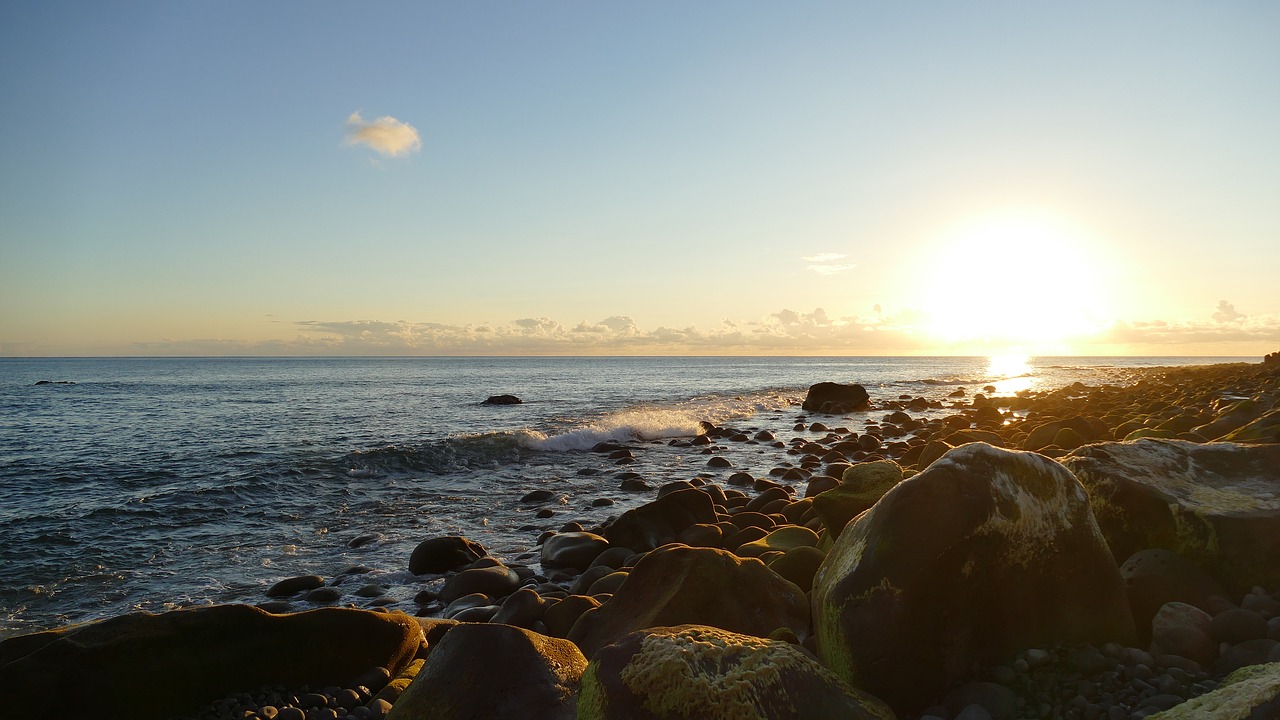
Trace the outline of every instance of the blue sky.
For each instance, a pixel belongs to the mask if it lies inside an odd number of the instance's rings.
[[[0,10],[0,280],[0,354],[968,353],[1002,349],[1089,354],[1256,354],[1280,347],[1280,85],[1280,7],[1272,3],[697,3],[381,3],[15,3]],[[371,143],[358,141],[366,126],[390,130]]]

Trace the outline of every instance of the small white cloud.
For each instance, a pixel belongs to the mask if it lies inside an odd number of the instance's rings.
[[[383,156],[394,157],[416,152],[421,148],[421,140],[418,132],[413,126],[389,116],[383,116],[371,121],[365,121],[357,110],[347,118],[346,144],[364,144]]]
[[[1232,303],[1223,300],[1218,303],[1216,312],[1212,316],[1215,321],[1220,323],[1233,322],[1244,319],[1247,315],[1237,312]]]
[[[827,263],[847,257],[845,254],[837,253],[825,252],[814,255],[801,257],[802,260],[812,263]]]

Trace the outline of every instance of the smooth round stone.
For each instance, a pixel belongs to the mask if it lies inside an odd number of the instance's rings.
[[[312,590],[323,586],[325,581],[321,576],[315,575],[288,578],[280,581],[271,586],[266,592],[267,597],[278,598],[288,597],[300,592]]]
[[[322,587],[310,591],[306,596],[306,600],[310,602],[321,603],[330,603],[339,601],[342,596],[342,592],[339,588],[331,587]]]
[[[1210,631],[1215,641],[1235,644],[1251,640],[1265,638],[1268,631],[1267,621],[1262,616],[1255,612],[1241,608],[1233,608],[1224,611],[1213,617],[1210,623]]]
[[[520,500],[521,503],[534,503],[547,501],[555,497],[555,493],[549,490],[544,489],[531,491],[525,494]]]
[[[275,717],[275,720],[306,720],[306,715],[303,710],[295,707],[283,707],[285,708],[280,708],[278,713]]]

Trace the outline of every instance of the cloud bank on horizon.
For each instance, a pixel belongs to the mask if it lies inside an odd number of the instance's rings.
[[[546,317],[525,317],[502,324],[479,323],[457,324],[425,322],[364,320],[346,321],[322,320],[278,321],[299,333],[293,338],[252,342],[219,339],[167,340],[134,344],[135,352],[164,354],[369,355],[511,355],[740,354],[850,354],[854,355],[947,353],[935,340],[921,333],[926,320],[919,311],[905,310],[892,315],[877,310],[869,319],[855,316],[831,317],[823,308],[807,312],[785,309],[751,321],[723,320],[716,327],[659,327],[645,330],[628,316],[611,316],[598,321],[568,324]],[[1211,319],[1182,321],[1118,321],[1096,335],[1071,344],[1078,355],[1123,346],[1145,347],[1150,354],[1161,355],[1160,349],[1199,344],[1280,344],[1280,317],[1223,312],[1224,301]],[[981,342],[951,349],[980,353]]]

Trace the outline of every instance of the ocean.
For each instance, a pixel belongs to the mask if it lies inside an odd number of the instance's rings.
[[[790,436],[807,386],[820,381],[861,382],[878,401],[908,396],[941,399],[962,386],[970,396],[991,384],[999,395],[1071,384],[1126,383],[1137,368],[1217,362],[1257,362],[1258,358],[836,358],[646,357],[636,358],[4,358],[0,368],[0,637],[122,614],[224,602],[261,602],[266,588],[282,578],[312,573],[332,578],[354,569],[391,590],[379,603],[414,613],[413,596],[422,580],[406,572],[409,555],[419,541],[441,535],[464,534],[507,562],[536,564],[537,536],[572,520],[590,526],[651,499],[654,493],[623,492],[617,474],[634,472],[652,485],[709,475],[705,457],[673,439],[696,436],[703,421]],[[736,470],[763,476],[778,462],[779,452],[748,444],[724,450]],[[554,491],[553,516],[539,518],[521,496],[535,488]],[[635,458],[607,459],[589,448],[607,439],[634,447]],[[523,405],[485,405],[485,398],[514,393]]]

